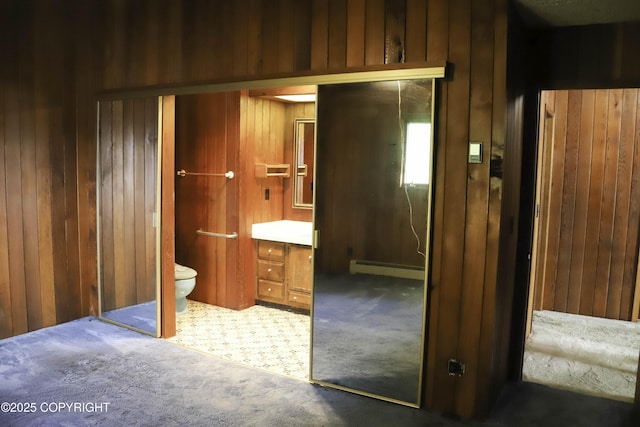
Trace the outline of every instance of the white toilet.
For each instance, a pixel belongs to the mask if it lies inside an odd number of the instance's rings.
[[[180,315],[185,313],[188,311],[186,297],[188,295],[192,292],[195,286],[196,277],[197,273],[194,269],[175,263],[175,281],[176,303],[176,314]]]

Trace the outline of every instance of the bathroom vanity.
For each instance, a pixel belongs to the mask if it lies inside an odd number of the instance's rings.
[[[252,225],[252,236],[256,241],[257,249],[256,300],[291,307],[309,310],[311,301],[312,261],[311,238],[311,223],[285,220]]]

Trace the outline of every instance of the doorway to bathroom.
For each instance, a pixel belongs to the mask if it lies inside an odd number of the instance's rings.
[[[291,283],[301,273],[313,271],[313,256],[300,256],[302,245],[310,255],[317,237],[307,242],[286,241],[280,245],[259,245],[254,237],[254,225],[276,222],[286,226],[294,222],[311,224],[315,201],[305,201],[304,192],[296,190],[296,183],[315,191],[313,180],[299,179],[305,175],[315,178],[315,166],[296,150],[294,127],[315,118],[315,103],[292,103],[274,99],[282,89],[311,84],[327,85],[356,82],[376,86],[376,81],[386,88],[385,111],[399,140],[375,152],[384,161],[390,149],[397,155],[405,146],[399,143],[405,134],[403,106],[422,91],[405,92],[402,80],[441,78],[445,69],[438,67],[431,69],[404,69],[385,72],[358,73],[270,81],[264,89],[245,89],[249,86],[256,87],[256,82],[182,89],[182,93],[155,98],[157,110],[148,114],[155,117],[156,136],[129,130],[129,120],[119,111],[112,122],[105,121],[105,136],[108,122],[113,130],[123,127],[121,139],[127,153],[146,140],[157,143],[156,204],[149,221],[140,227],[155,229],[156,268],[155,283],[161,283],[156,289],[156,334],[168,339],[178,339],[177,328],[189,315],[176,316],[175,262],[195,269],[198,273],[195,288],[191,293],[188,313],[217,310],[209,324],[223,327],[217,336],[199,320],[195,322],[200,329],[203,345],[219,342],[230,344],[250,341],[232,332],[238,324],[257,340],[251,352],[260,355],[268,366],[255,366],[244,353],[237,362],[276,372],[270,364],[274,359],[292,366],[291,347],[284,347],[285,355],[280,357],[264,343],[275,341],[273,332],[282,331],[282,341],[304,348],[304,379],[310,380],[311,319],[308,312],[313,303],[311,281]],[[268,309],[277,314],[304,316],[304,330],[298,334],[290,321],[280,317],[251,315],[255,323],[235,315]],[[418,333],[409,341],[419,349],[424,348],[424,314],[427,310],[425,294],[421,293],[421,310],[412,326]],[[340,166],[343,180],[355,174],[349,155],[328,163],[324,167]],[[126,239],[119,249],[146,244],[144,239],[124,233]],[[415,243],[412,227],[403,227],[409,237],[400,239],[400,247],[407,243],[412,254]],[[134,169],[126,168],[117,174],[127,186],[135,174]],[[356,253],[347,247],[340,257],[348,269]],[[415,372],[419,390],[422,351],[415,354]],[[388,209],[366,211],[369,220],[386,217]],[[372,248],[367,233],[358,235],[358,247]],[[344,116],[342,126],[359,130],[357,120]],[[129,158],[107,152],[104,158],[129,163]],[[399,199],[408,202],[414,188],[399,193]],[[373,265],[376,273],[354,272],[361,274],[379,274],[390,265]],[[410,202],[422,212],[426,198]],[[433,111],[432,97],[421,97],[423,103]],[[426,256],[423,265],[399,270],[427,270]],[[375,115],[378,107],[367,101],[368,112]],[[395,161],[390,173],[400,174],[400,163]],[[372,323],[385,322],[374,309]],[[135,285],[133,276],[128,275],[123,287]],[[396,349],[383,341],[382,348],[392,354]],[[227,346],[217,357],[230,357]],[[393,187],[402,182],[399,175],[391,181]],[[131,262],[118,253],[119,261],[125,265]],[[134,100],[137,94],[128,93],[122,98]],[[372,200],[385,200],[373,191]],[[361,256],[365,263],[371,259],[366,252]],[[294,268],[280,268],[290,261]],[[138,96],[144,97],[155,91],[149,90]],[[325,254],[335,251],[327,244]],[[100,285],[101,298],[107,284]],[[104,94],[109,100],[119,94]],[[356,203],[350,210],[360,212]],[[345,363],[358,364],[352,358]],[[125,215],[119,222],[130,221]],[[402,211],[411,214],[411,207]],[[199,349],[211,352],[211,347]],[[110,169],[104,168],[107,178]],[[291,370],[281,373],[293,375]]]
[[[295,153],[296,120],[315,120],[315,104],[313,99],[293,100],[290,95],[315,95],[315,86],[294,86],[262,89],[222,91],[175,96],[175,262],[197,270],[196,286],[187,297],[188,312],[176,316],[176,337],[169,338],[172,342],[251,366],[285,375],[306,379],[309,371],[309,310],[278,304],[262,304],[256,293],[256,242],[252,237],[252,224],[283,220],[311,221],[312,205],[298,207],[293,203],[292,166]],[[258,165],[288,165],[288,173],[261,176],[257,171]],[[306,172],[314,170],[311,162]],[[285,278],[273,276],[275,281]]]

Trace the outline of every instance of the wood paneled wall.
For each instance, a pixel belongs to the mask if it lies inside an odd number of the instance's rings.
[[[250,217],[243,218],[246,233],[251,234],[251,224],[256,223],[282,219],[284,208],[284,178],[278,177],[256,178],[255,173],[255,163],[275,164],[290,163],[285,161],[284,154],[284,147],[285,134],[288,129],[284,104],[280,102],[249,96],[244,92],[242,97],[243,105],[241,118],[242,122],[241,146],[240,155],[242,163],[242,172],[245,179],[242,184],[245,207],[242,212],[250,213]],[[265,193],[268,189],[269,195],[267,200]]]
[[[607,90],[543,91],[541,105],[549,110],[553,136],[545,142],[542,171],[542,191],[544,195],[540,208],[541,227],[535,288],[535,308],[632,321],[632,309],[635,290],[638,252],[638,234],[640,223],[640,98],[638,89]]]
[[[131,100],[101,102],[99,110],[98,148],[100,199],[100,264],[102,291],[102,310],[106,311],[155,300],[157,282],[156,229],[154,225],[154,215],[157,211],[158,155],[158,103],[156,97]]]
[[[9,2],[0,3],[0,134],[0,338],[14,335],[75,319],[90,312],[90,296],[97,280],[95,257],[80,261],[79,224],[85,222],[78,216],[78,178],[76,166],[77,147],[76,142],[76,108],[92,110],[95,123],[95,108],[93,104],[79,106],[75,91],[76,71],[74,53],[75,34],[72,25],[62,24],[76,7],[71,3],[55,4],[51,2]],[[82,282],[80,275],[84,261],[93,264],[93,276],[89,282]],[[94,166],[92,202],[95,208],[95,153],[91,158]],[[90,221],[93,230],[92,243],[95,248],[95,209]],[[95,130],[92,145],[95,150]]]
[[[238,241],[206,236],[197,235],[196,230],[227,234],[238,231],[237,203],[239,191],[238,180],[219,176],[188,175],[175,178],[176,261],[197,270],[196,287],[190,295],[192,299],[229,308],[243,307],[241,283],[237,283],[236,276],[238,257]],[[189,173],[223,174],[230,170],[237,174],[240,120],[240,93],[228,93],[176,96],[176,170],[184,170]]]
[[[248,80],[301,73],[321,73],[391,67],[403,60],[406,66],[449,63],[447,78],[438,85],[437,147],[432,280],[425,407],[462,416],[482,416],[489,408],[494,395],[487,392],[505,367],[495,363],[499,331],[495,328],[496,300],[497,253],[501,214],[501,178],[490,173],[490,165],[501,157],[505,138],[507,0],[268,0],[221,0],[159,1],[6,0],[0,5],[2,70],[1,81],[4,171],[4,202],[0,210],[6,221],[6,239],[0,240],[0,301],[3,335],[12,335],[89,314],[97,304],[96,283],[95,201],[96,125],[94,96],[99,91],[155,85],[187,85],[205,81]],[[469,140],[484,141],[484,164],[466,165]],[[466,363],[466,375],[460,378],[448,376],[445,362],[453,357]],[[31,146],[46,134],[49,158]],[[43,307],[55,298],[55,309]],[[20,194],[7,190],[21,188]]]
[[[245,284],[247,291],[246,307],[255,304],[256,272],[255,242],[251,237],[251,224],[284,219],[284,178],[278,177],[256,178],[255,173],[255,163],[280,164],[285,162],[284,154],[285,150],[284,142],[287,125],[285,107],[283,103],[257,97],[249,96],[248,91],[241,91],[241,116],[239,162],[239,185],[241,189],[239,204],[239,236],[240,250],[239,255],[240,263],[238,277]],[[268,200],[265,193],[268,189]]]

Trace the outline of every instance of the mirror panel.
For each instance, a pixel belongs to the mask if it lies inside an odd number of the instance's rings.
[[[293,184],[293,206],[312,209],[313,203],[314,156],[315,150],[315,119],[301,119],[299,118],[294,120],[294,154],[293,171],[294,175]]]
[[[432,157],[432,108],[433,80],[425,79],[325,85],[318,87],[315,210],[314,224],[319,236],[315,250],[312,322],[312,381],[412,406],[420,406],[426,307],[426,269],[428,260]],[[405,173],[407,155],[420,158],[418,168],[428,173]]]
[[[155,336],[159,336],[159,312],[158,235],[159,229],[157,225],[158,199],[158,97],[151,97],[100,102],[98,119],[97,176],[98,247],[99,317]]]

